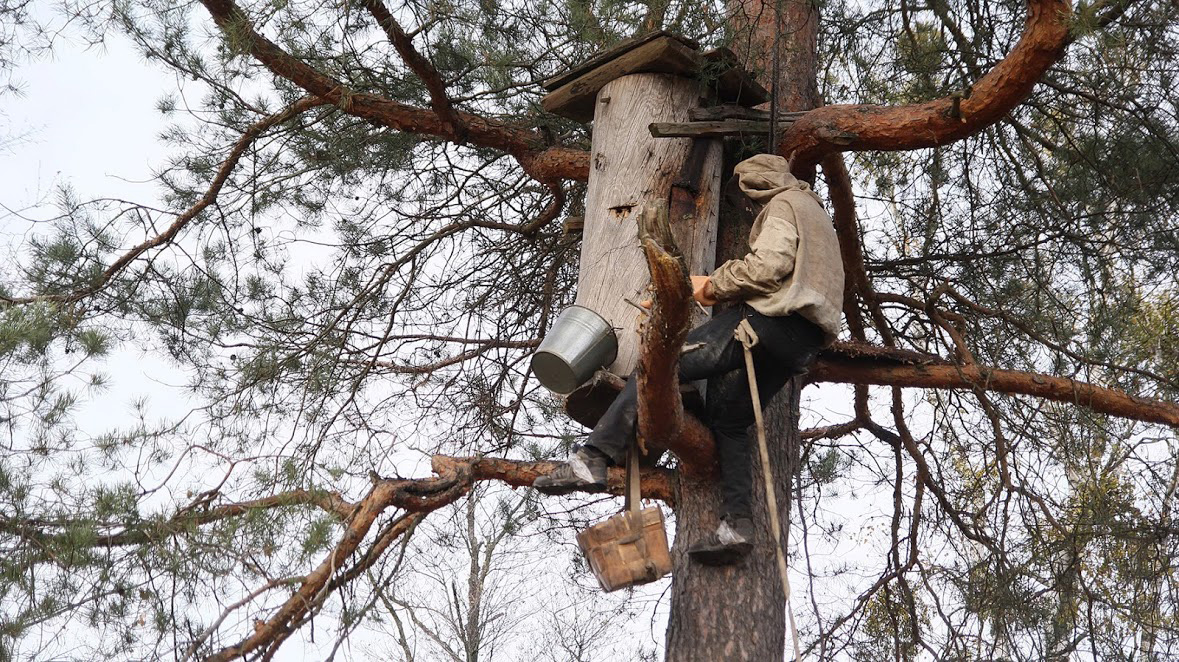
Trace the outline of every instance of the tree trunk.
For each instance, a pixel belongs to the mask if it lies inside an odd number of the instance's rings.
[[[758,452],[753,453],[754,494],[753,511],[758,543],[746,562],[727,568],[711,568],[691,562],[686,552],[688,546],[716,529],[721,499],[715,482],[680,476],[678,487],[671,607],[666,646],[668,662],[755,661],[760,662],[782,659],[787,640],[783,595],[779,581]],[[788,523],[791,484],[798,441],[799,382],[793,379],[767,407],[767,435],[781,522]],[[721,228],[718,243],[718,261],[746,253],[752,209],[733,181],[726,184],[721,203]]]
[[[667,662],[768,661],[790,659],[784,597],[778,575],[759,455],[753,450],[753,512],[758,540],[748,560],[730,568],[711,568],[690,562],[686,552],[688,546],[714,530],[718,523],[720,499],[716,483],[680,477],[678,487],[671,607],[666,644]],[[815,51],[818,17],[810,3],[803,0],[785,0],[781,4],[782,36],[778,51],[780,77],[778,95],[778,110],[805,110],[819,104],[816,86]],[[784,539],[789,528],[793,478],[798,463],[800,380],[791,380],[766,408],[767,439]],[[778,30],[772,3],[737,3],[734,21],[735,50],[768,88],[771,82],[773,38]],[[717,263],[744,255],[748,249],[747,239],[754,209],[730,179],[723,190],[718,231]],[[727,153],[724,174],[728,178],[737,159],[735,154]],[[756,435],[750,435],[750,442],[756,444]]]

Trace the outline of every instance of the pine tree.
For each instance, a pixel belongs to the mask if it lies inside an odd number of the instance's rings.
[[[662,29],[733,50],[797,117],[775,147],[828,198],[847,270],[844,337],[769,408],[776,480],[789,533],[797,612],[806,659],[1169,659],[1179,648],[1172,506],[1179,486],[1179,325],[1179,223],[1179,126],[1174,97],[1179,9],[1172,3],[1135,0],[889,3],[641,1],[325,3],[228,0],[65,3],[52,13],[21,2],[0,2],[2,90],[18,89],[19,64],[51,52],[61,20],[95,44],[117,32],[184,83],[157,104],[173,124],[161,137],[172,158],[157,171],[161,203],[140,204],[61,189],[54,217],[9,249],[14,259],[0,273],[0,425],[0,661],[70,648],[88,656],[269,659],[293,637],[314,637],[316,615],[334,615],[345,643],[371,618],[408,659],[412,636],[442,631],[405,620],[401,565],[424,522],[448,545],[475,547],[528,530],[570,505],[530,494],[503,500],[491,538],[463,531],[470,492],[526,485],[582,433],[528,374],[527,358],[554,314],[573,301],[579,244],[560,219],[580,213],[589,169],[589,127],[542,111],[540,82],[627,38]],[[676,560],[665,654],[668,660],[780,659],[788,638],[771,555],[763,548],[749,567],[712,572]],[[117,429],[96,431],[75,417],[83,401],[105,386],[104,361],[133,349],[165,358],[189,377],[190,416],[161,423],[142,402]],[[712,485],[668,470],[650,473],[647,494],[675,502],[677,534],[686,541],[709,524]],[[847,384],[848,418],[799,429],[808,390]],[[473,620],[484,593],[431,596],[454,609],[465,656],[492,656]],[[740,252],[742,214],[729,209],[721,252]],[[610,503],[575,508],[575,522],[608,512]],[[581,628],[560,644],[586,655]],[[434,477],[417,477],[432,454]]]

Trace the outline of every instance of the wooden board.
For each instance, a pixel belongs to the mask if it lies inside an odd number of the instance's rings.
[[[698,50],[700,46],[696,42],[679,35],[664,31],[655,31],[642,36],[623,41],[613,47],[598,54],[566,72],[547,80],[542,84],[542,88],[550,92],[588,73],[612,59],[617,58],[645,44],[658,39],[666,38],[675,40],[692,50]]]
[[[582,122],[589,122],[593,120],[598,92],[607,84],[616,79],[635,73],[663,73],[690,76],[698,69],[699,56],[696,51],[673,38],[660,37],[639,45],[604,62],[545,96],[541,102],[546,111]]]
[[[770,119],[769,111],[756,109],[734,104],[725,104],[723,105],[689,109],[689,118],[693,121],[708,121],[741,120],[759,121],[768,123]],[[798,111],[796,112],[779,112],[778,117],[779,122],[793,122],[811,111]]]
[[[598,92],[612,80],[635,73],[668,73],[701,80],[705,83],[700,89],[700,95],[718,101],[754,105],[768,100],[768,93],[741,68],[732,53],[726,49],[717,49],[701,54],[695,42],[667,33],[661,32],[628,42],[593,58],[570,72],[546,81],[544,87],[552,91],[540,101],[547,111],[582,122],[593,120]]]
[[[725,120],[721,121],[699,121],[675,123],[660,122],[652,123],[648,127],[652,137],[663,138],[683,137],[700,138],[719,138],[752,135],[767,135],[769,131],[769,122],[742,120]],[[780,131],[785,128],[789,123],[783,123],[778,126]]]

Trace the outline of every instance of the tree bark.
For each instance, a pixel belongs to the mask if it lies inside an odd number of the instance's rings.
[[[743,563],[727,568],[710,568],[689,561],[687,547],[716,529],[721,501],[716,481],[678,472],[675,545],[672,551],[673,565],[671,608],[666,643],[666,658],[669,662],[754,661],[761,662],[783,659],[786,642],[784,600],[778,577],[758,453],[752,453],[754,482],[753,511],[758,540],[754,550]],[[766,409],[768,443],[782,523],[788,521],[790,488],[799,436],[798,427],[799,382],[793,379]],[[731,179],[722,195],[717,262],[742,255],[746,250],[754,210]],[[726,163],[728,173],[734,163]]]
[[[809,113],[792,124],[780,140],[783,153],[794,155],[800,164],[810,167],[825,155],[835,152],[877,150],[899,151],[938,146],[970,136],[997,122],[1026,99],[1045,72],[1061,58],[1070,40],[1069,26],[1073,15],[1070,0],[1029,0],[1025,31],[1013,49],[986,74],[956,95],[923,103],[899,106],[853,105],[830,105]]]
[[[717,527],[720,501],[716,483],[680,474],[678,484],[671,606],[665,656],[669,662],[760,661],[784,660],[788,637],[784,594],[779,580],[758,453],[751,448],[753,477],[753,512],[757,538],[754,550],[744,562],[728,568],[711,568],[690,562],[685,550]],[[776,18],[773,3],[755,1],[734,4],[737,55],[756,72],[764,72],[758,79],[770,87],[775,35],[782,30],[778,48],[778,111],[808,110],[818,105],[815,50],[818,22],[817,10],[806,0],[786,0],[780,4],[781,18]],[[785,545],[792,499],[792,477],[796,470],[799,441],[799,406],[802,381],[794,378],[765,408],[766,433]],[[741,256],[748,251],[748,234],[756,211],[732,179],[724,187],[718,231],[717,263]],[[724,175],[730,174],[737,158],[727,153]]]

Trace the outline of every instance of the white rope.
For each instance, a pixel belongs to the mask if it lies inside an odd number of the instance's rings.
[[[783,547],[776,496],[769,458],[760,398],[751,350],[758,342],[758,337],[746,318],[742,319],[735,332],[735,336],[742,343],[757,431],[758,443],[772,534],[774,538],[779,576],[786,603],[786,610],[793,640],[794,661],[799,662],[801,658],[799,638],[791,602],[791,591],[785,554]]]

